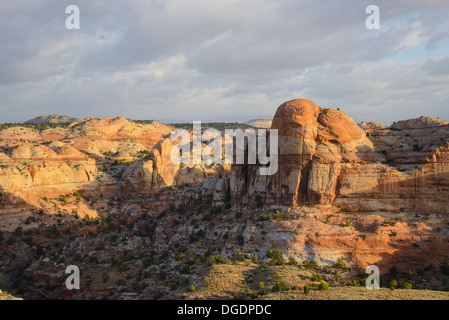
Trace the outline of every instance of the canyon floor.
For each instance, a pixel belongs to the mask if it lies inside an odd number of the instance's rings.
[[[0,284],[17,296],[28,299],[273,299],[449,299],[449,281],[446,264],[430,263],[435,257],[421,252],[428,252],[425,247],[447,232],[446,227],[434,232],[424,227],[435,222],[436,217],[417,217],[393,220],[380,214],[364,216],[345,213],[321,213],[315,208],[298,213],[256,207],[241,211],[219,208],[208,208],[165,210],[157,214],[150,214],[145,210],[137,211],[145,202],[141,200],[138,206],[130,200],[118,199],[114,205],[122,215],[106,215],[101,218],[81,218],[71,214],[50,214],[36,212],[20,227],[11,232],[2,231]],[[378,248],[387,266],[395,265],[386,269],[381,267],[381,290],[366,290],[364,283],[367,276],[363,268],[366,264],[348,263],[332,251],[332,246],[337,248],[357,246],[359,251],[365,246],[369,247],[376,243],[384,246]],[[298,230],[317,238],[307,240],[323,250],[316,258],[321,260],[320,265],[313,259],[300,261],[281,252],[278,248],[301,245],[302,237]],[[65,270],[68,265],[77,265],[81,271],[81,289],[69,291],[63,285],[66,277]],[[178,197],[182,189],[166,188],[160,195]],[[329,291],[320,291],[319,286],[322,281],[329,285]],[[88,203],[92,209],[103,207],[103,202]],[[415,240],[411,242],[410,225],[414,226]],[[411,264],[405,257],[415,256],[415,265]],[[304,285],[312,289],[309,295],[304,294]],[[378,234],[383,234],[387,239],[379,238]],[[383,266],[380,259],[377,264]]]

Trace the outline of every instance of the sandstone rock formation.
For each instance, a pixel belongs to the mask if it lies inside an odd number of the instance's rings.
[[[95,211],[82,204],[60,208],[51,208],[52,201],[45,203],[41,199],[53,199],[73,193],[99,198],[104,195],[113,196],[121,196],[125,194],[151,194],[164,187],[189,185],[218,176],[227,176],[231,167],[213,164],[174,165],[169,157],[174,144],[167,136],[173,129],[156,121],[144,122],[133,122],[122,117],[101,119],[89,118],[75,121],[69,125],[65,124],[58,125],[48,121],[44,123],[17,125],[7,125],[0,127],[0,196],[2,221],[18,221],[25,218],[33,211],[40,210],[77,212],[81,217],[85,215],[96,216]],[[155,203],[154,208],[162,207]]]
[[[187,185],[196,184],[204,180],[208,180],[216,176],[227,176],[230,170],[230,165],[219,165],[213,164],[207,165],[203,163],[199,164],[175,165],[171,160],[170,155],[172,148],[177,144],[166,138],[157,143],[148,159],[134,163],[124,172],[124,182],[127,188],[138,190],[152,190],[174,185]]]
[[[233,199],[242,203],[248,202],[248,198],[259,196],[265,203],[291,206],[306,205],[334,205],[343,210],[357,212],[381,211],[396,212],[449,213],[449,209],[445,200],[449,195],[449,170],[448,157],[449,127],[447,122],[434,118],[421,118],[398,122],[389,128],[380,124],[372,123],[362,123],[364,130],[342,111],[321,108],[311,101],[299,99],[283,103],[278,109],[273,120],[272,129],[277,129],[279,134],[279,170],[274,176],[259,176],[258,165],[233,165],[231,171],[231,192]]]

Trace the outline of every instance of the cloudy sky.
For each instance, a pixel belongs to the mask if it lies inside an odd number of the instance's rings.
[[[297,98],[311,99],[323,107],[339,107],[358,121],[376,121],[389,124],[397,120],[429,115],[449,120],[449,1],[445,0],[220,0],[32,0],[1,0],[0,8],[0,122],[21,122],[40,115],[57,113],[81,118],[88,117],[124,116],[131,119],[156,119],[164,122],[203,121],[244,121],[256,118],[271,118],[279,105],[285,101]],[[366,7],[375,3],[380,9],[380,30],[369,30],[365,27]],[[66,30],[66,8],[69,4],[80,7],[80,30]]]

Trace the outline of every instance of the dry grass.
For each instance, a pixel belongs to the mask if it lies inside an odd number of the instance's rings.
[[[189,293],[184,296],[189,299],[225,299],[242,298],[249,299],[253,298],[275,300],[449,300],[449,292],[426,290],[399,289],[393,290],[383,288],[376,290],[369,290],[363,286],[357,287],[342,286],[346,281],[352,278],[350,274],[340,271],[343,279],[336,283],[333,273],[333,269],[330,274],[317,270],[312,271],[296,266],[276,266],[272,265],[263,269],[260,264],[245,264],[240,262],[236,265],[228,264],[214,265],[201,282],[195,293]],[[328,291],[320,291],[315,286],[321,281],[313,281],[311,276],[315,273],[321,274],[323,280],[329,283],[330,287]],[[282,281],[288,284],[291,288],[296,286],[296,290],[291,290],[280,292],[273,292],[273,287],[277,280]],[[250,296],[260,292],[257,286],[259,282],[264,282],[267,295]],[[303,291],[304,284],[312,288],[311,292],[307,296]]]
[[[22,299],[15,297],[10,294],[6,292],[3,292],[1,289],[0,292],[0,300],[22,300]]]
[[[271,293],[263,297],[263,299],[276,300],[449,300],[449,292],[425,290],[402,289],[394,290],[383,288],[376,290],[370,290],[364,287],[330,287],[328,291],[312,290],[310,294],[306,295],[301,291],[293,291],[278,293]]]

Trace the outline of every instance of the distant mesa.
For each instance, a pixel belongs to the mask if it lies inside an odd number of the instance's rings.
[[[361,128],[367,131],[372,130],[383,130],[389,128],[385,125],[377,122],[362,122],[358,124]]]
[[[420,118],[416,118],[407,120],[403,120],[393,123],[390,127],[390,128],[400,130],[411,130],[431,128],[439,128],[437,127],[447,126],[449,123],[446,121],[436,117],[429,117],[421,116]]]
[[[254,120],[250,120],[244,123],[245,124],[255,127],[260,128],[265,128],[267,129],[271,128],[272,120],[270,119],[252,119]]]
[[[80,120],[82,119],[80,119],[71,117],[57,114],[52,114],[54,115],[43,115],[27,121],[24,123],[44,124],[52,124],[71,123],[76,122]]]

